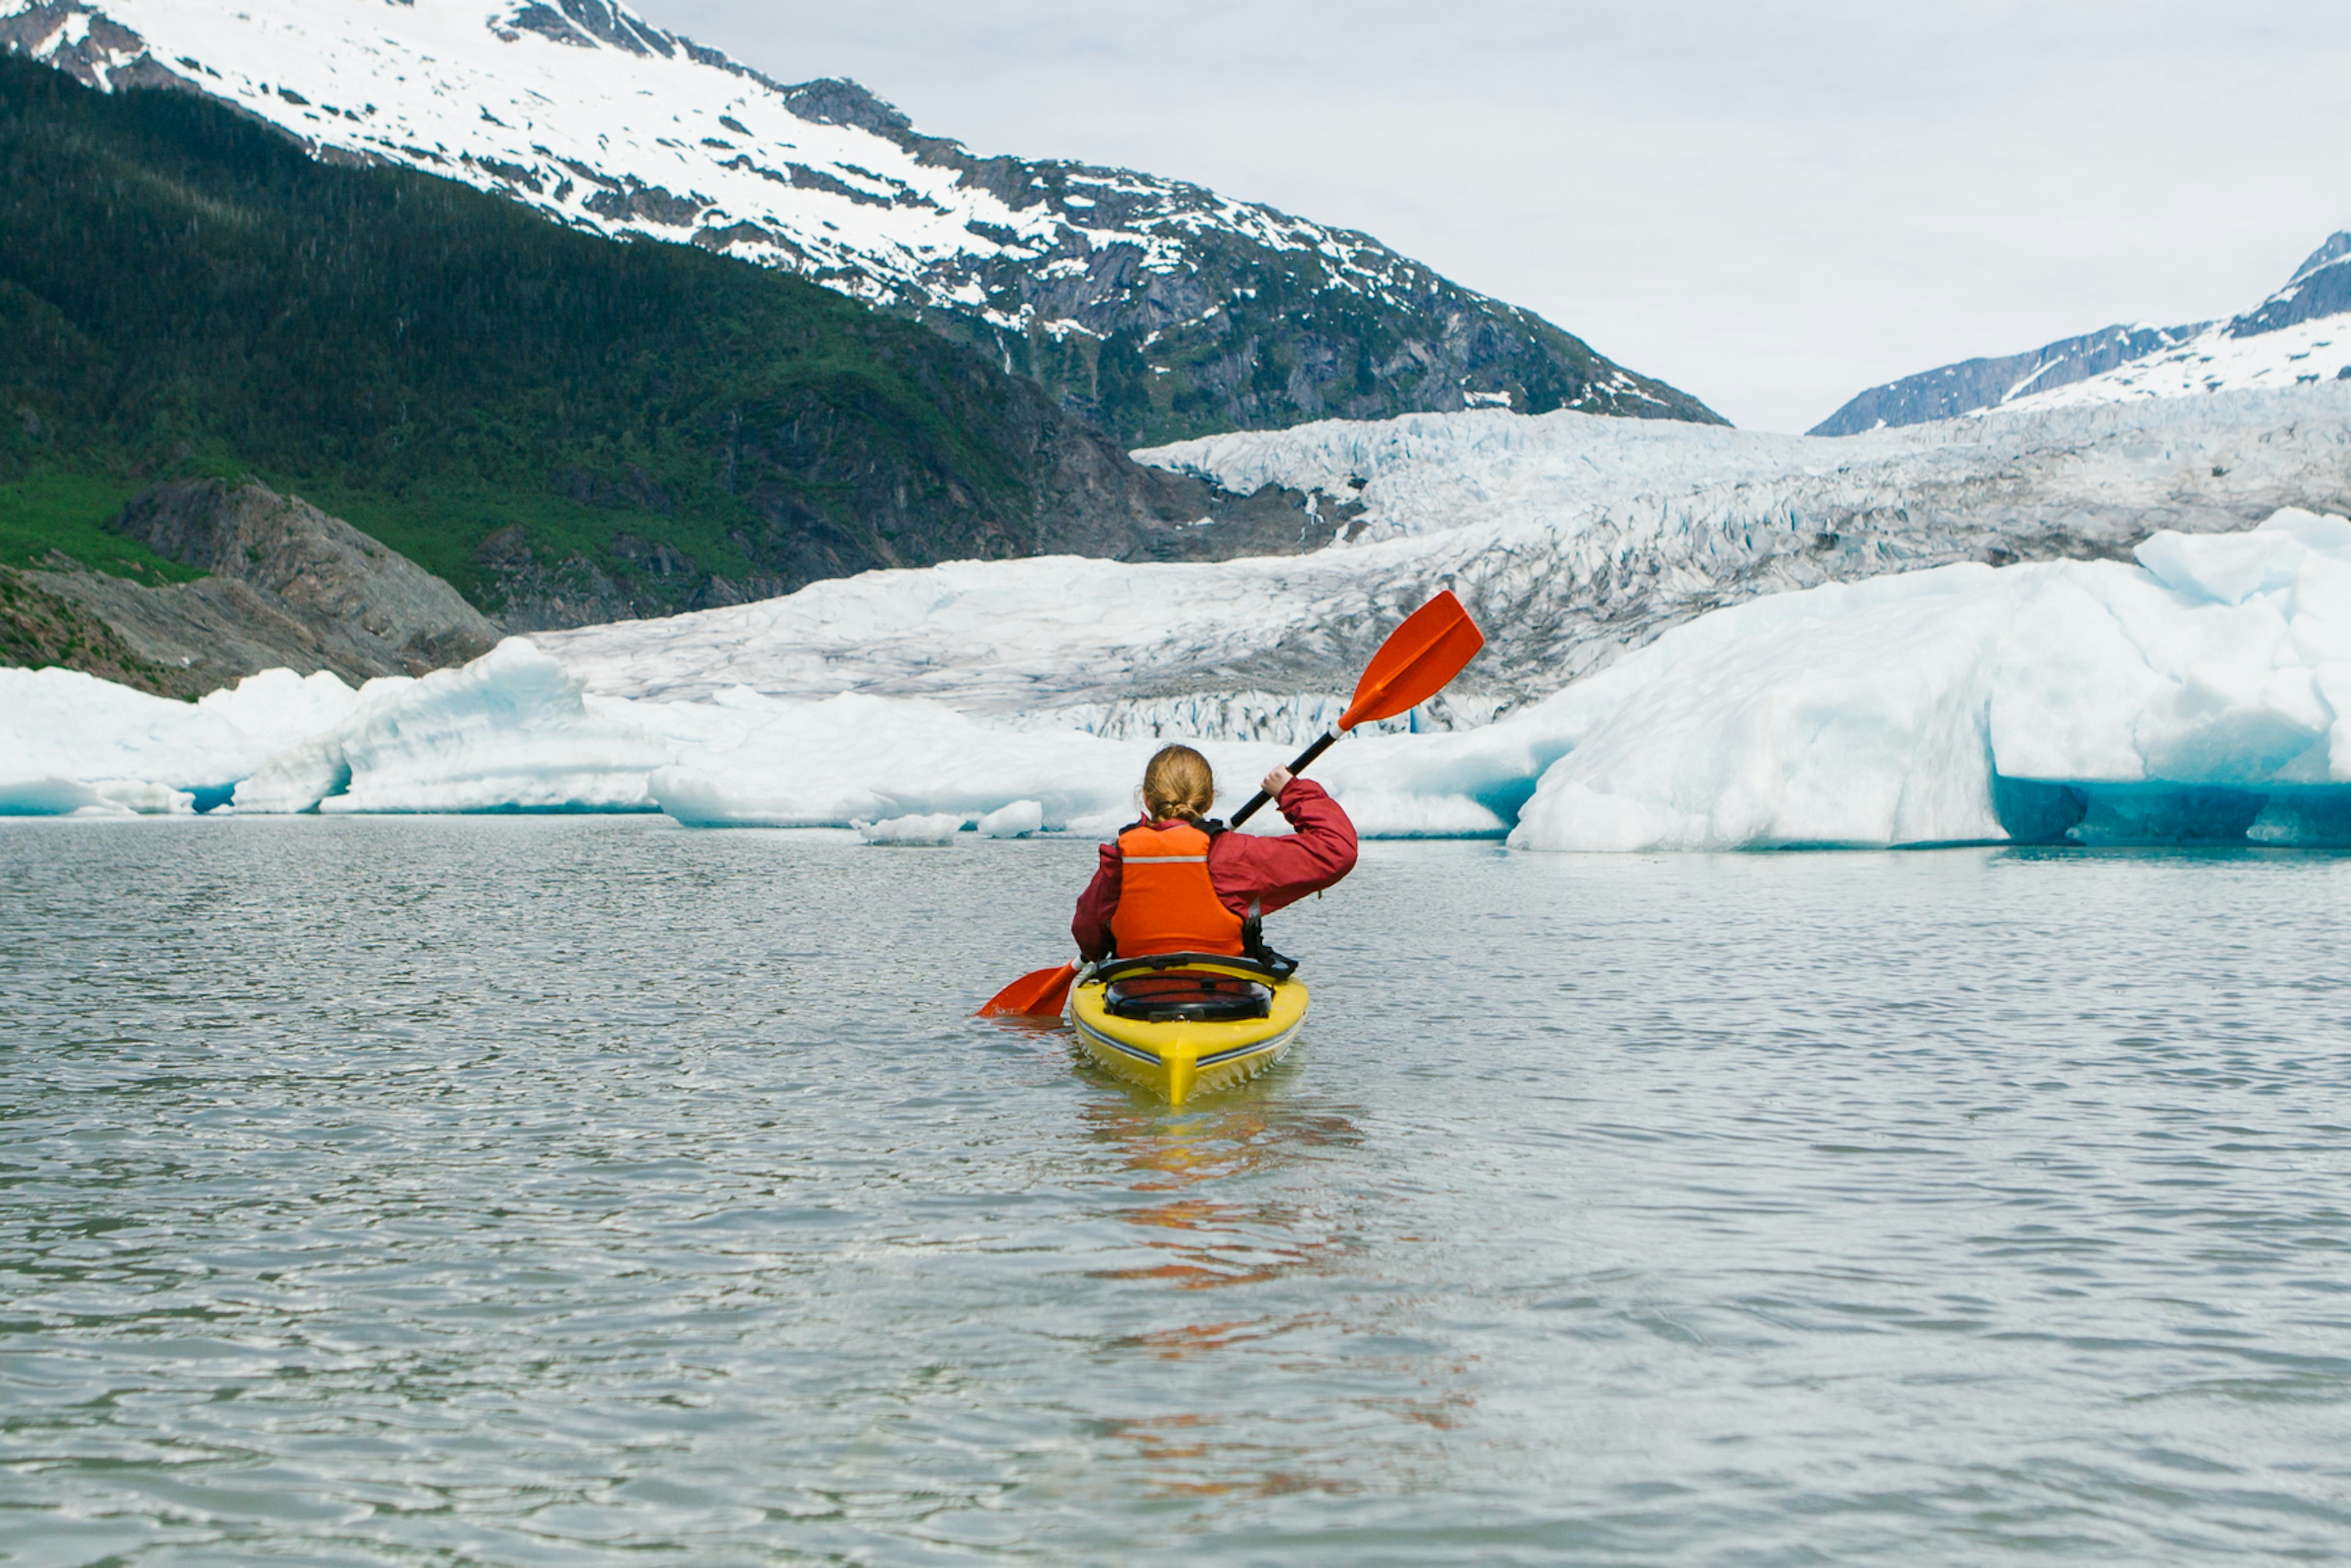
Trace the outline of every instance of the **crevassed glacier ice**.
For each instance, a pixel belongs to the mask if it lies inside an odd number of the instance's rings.
[[[2237,532],[2281,507],[2351,507],[2351,383],[1954,421],[1826,440],[1561,413],[1532,418],[1495,411],[1217,436],[1140,455],[1240,489],[1268,481],[1362,497],[1351,541],[1301,557],[1164,565],[1055,558],[953,564],[817,583],[784,599],[538,637],[601,695],[703,697],[733,685],[777,696],[924,697],[978,716],[1115,734],[1299,742],[1343,695],[1386,631],[1440,586],[1457,591],[1489,633],[1488,652],[1423,719],[1422,728],[1466,727],[1541,698],[1702,612],[1759,596],[1958,562],[2121,557],[2152,531]]]

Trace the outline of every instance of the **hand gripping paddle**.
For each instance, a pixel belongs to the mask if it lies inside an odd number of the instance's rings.
[[[1451,591],[1442,591],[1405,620],[1387,638],[1366,668],[1335,728],[1320,737],[1288,766],[1291,775],[1302,773],[1321,754],[1357,725],[1395,716],[1429,699],[1448,684],[1483,646],[1484,636]],[[1230,826],[1238,828],[1268,803],[1270,798],[1259,790],[1232,817]]]
[[[1395,716],[1429,699],[1448,684],[1483,646],[1483,635],[1451,591],[1442,591],[1406,619],[1385,640],[1364,672],[1336,727],[1313,743],[1289,765],[1289,772],[1299,775],[1343,735],[1360,724]],[[979,1009],[979,1016],[1059,1016],[1077,972],[1075,966],[1066,964],[1056,968],[1036,970],[1006,987]],[[1259,791],[1233,816],[1230,825],[1238,827],[1267,804],[1270,797]]]

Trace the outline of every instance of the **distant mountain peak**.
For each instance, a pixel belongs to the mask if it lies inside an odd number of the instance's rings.
[[[2290,280],[2290,284],[2298,284],[2314,272],[2351,256],[2351,231],[2336,231],[2297,268]]]
[[[318,154],[402,164],[495,191],[575,228],[688,243],[799,275],[971,341],[1132,443],[1335,416],[1364,418],[1482,405],[1719,422],[1696,398],[1617,365],[1539,316],[1464,288],[1372,239],[1177,181],[1080,162],[975,156],[956,141],[918,132],[907,116],[859,83],[828,78],[788,85],[650,23],[612,0],[402,0],[381,5],[243,0],[232,10],[183,0],[0,0],[0,50],[32,56],[99,88],[172,86],[224,99],[300,139]]]
[[[2351,376],[2351,233],[2338,230],[2297,267],[2287,285],[2238,317],[2172,326],[2115,326],[2017,354],[1961,361],[1865,390],[1809,432],[1816,435],[1844,435],[2016,406],[2052,406],[2301,384]]]

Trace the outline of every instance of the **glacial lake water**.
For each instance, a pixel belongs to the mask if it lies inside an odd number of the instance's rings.
[[[1057,957],[1092,846],[1063,841],[881,851],[829,833],[692,832],[643,818],[29,822],[0,826],[0,1554],[7,1564],[980,1563],[2169,1563],[2351,1554],[2351,859],[2303,854],[2029,852],[1549,858],[1475,843],[1373,844],[1352,881],[1273,922],[1317,996],[1290,1061],[1248,1088],[1170,1113],[1074,1061],[1066,1034],[970,1018],[996,984]]]

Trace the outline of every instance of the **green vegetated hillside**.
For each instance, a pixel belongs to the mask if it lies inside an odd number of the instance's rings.
[[[52,549],[116,574],[168,581],[174,569],[99,527],[141,485],[162,476],[250,474],[343,517],[414,559],[516,627],[571,623],[741,601],[869,567],[1071,549],[1106,554],[1154,553],[1152,528],[1196,518],[1200,510],[1026,379],[1008,375],[975,351],[810,284],[677,245],[614,242],[566,230],[497,197],[407,171],[330,166],[224,105],[169,91],[97,94],[43,67],[0,58],[0,563],[38,564]]]

